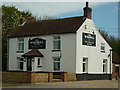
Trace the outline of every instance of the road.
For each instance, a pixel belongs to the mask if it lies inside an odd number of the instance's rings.
[[[8,89],[8,87],[13,88],[118,88],[118,80],[94,80],[90,81],[81,81],[67,82],[58,82],[46,83],[32,84],[3,84],[3,87],[7,87]]]

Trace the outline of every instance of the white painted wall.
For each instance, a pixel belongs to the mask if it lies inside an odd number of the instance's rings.
[[[103,59],[107,59],[108,61],[108,72],[107,72],[109,75],[110,69],[109,70],[110,59],[108,56],[110,53],[109,49],[111,49],[109,45],[107,43],[102,37],[96,29],[94,24],[92,20],[88,19],[86,19],[82,26],[81,26],[77,32],[77,34],[73,33],[65,34],[60,34],[61,38],[61,51],[59,52],[52,52],[53,48],[53,35],[49,35],[29,37],[23,37],[24,39],[24,46],[25,48],[24,53],[17,53],[18,44],[17,43],[17,38],[10,38],[9,41],[9,70],[18,70],[18,62],[17,57],[22,57],[20,56],[27,52],[31,50],[28,49],[28,40],[34,38],[39,37],[37,38],[45,39],[46,41],[46,49],[39,49],[39,50],[44,56],[42,60],[42,68],[37,68],[37,58],[34,59],[34,62],[32,62],[32,66],[33,66],[32,70],[35,71],[53,71],[53,57],[61,57],[61,69],[60,71],[74,72],[83,74],[82,69],[82,63],[83,57],[87,57],[88,59],[88,73],[91,74],[103,74]],[[85,32],[90,33],[94,31],[96,35],[96,47],[88,46],[86,46],[82,45],[82,32]],[[101,43],[105,43],[105,53],[101,53],[100,49],[100,45]],[[24,71],[26,71],[26,60],[24,63]],[[84,25],[87,25],[87,29],[85,31]],[[112,60],[111,62],[111,71],[112,69]]]
[[[86,19],[84,23],[82,25],[77,32],[76,41],[76,49],[77,47],[76,52],[76,73],[82,74],[83,67],[82,62],[83,64],[83,57],[87,57],[88,59],[88,73],[91,74],[103,74],[103,59],[107,59],[108,60],[107,65],[107,67],[108,65],[107,70],[108,75],[110,71],[109,67],[110,67],[110,58],[108,56],[110,53],[110,51],[109,51],[111,48],[108,44],[103,38],[95,27],[95,25],[92,20],[88,19]],[[82,32],[91,33],[91,35],[94,30],[96,37],[96,44],[95,48],[94,46],[90,46],[82,45]],[[101,51],[100,47],[101,43],[105,43],[105,53],[101,53]],[[85,24],[87,27],[87,29],[85,29]],[[111,68],[112,66],[112,65],[111,63]],[[110,69],[112,70],[112,68]],[[111,62],[112,63],[112,60]]]
[[[66,34],[62,35],[62,49],[61,53],[62,51],[61,55],[62,59],[61,57],[61,70],[73,73],[74,72],[75,74],[76,65],[75,67],[76,63],[76,34],[74,33],[72,34]]]
[[[9,52],[9,58],[8,63],[9,65],[8,66],[9,70],[14,70],[18,69],[18,61],[16,57],[17,57],[16,50],[17,52],[17,45],[14,43],[17,43],[17,39],[16,38],[13,38],[9,39],[9,45],[8,50],[9,48],[8,52],[9,50],[8,54]]]
[[[34,57],[34,62],[32,62],[32,70],[35,71],[42,71],[42,67],[38,67],[37,68],[38,64],[37,66],[38,58],[40,58],[40,60],[41,66],[43,66],[42,63],[43,59],[42,61],[43,58],[41,57]]]
[[[42,59],[42,68],[37,68],[37,61],[38,57],[34,58],[34,62],[32,62],[32,68],[33,66],[32,70],[35,71],[42,71],[40,70],[47,71],[53,71],[53,57],[60,57],[61,55],[61,65],[60,63],[61,71],[75,72],[75,51],[76,53],[75,49],[76,43],[74,42],[76,42],[75,38],[76,40],[76,36],[73,32],[73,34],[64,34],[60,35],[61,37],[61,51],[59,52],[52,52],[53,48],[53,35],[37,36],[39,38],[45,39],[46,41],[46,49],[39,49],[39,51],[45,56]],[[9,52],[12,52],[10,53],[9,54],[9,62],[10,62],[9,66],[9,70],[18,70],[18,62],[17,57],[22,57],[20,56],[27,52],[31,50],[28,49],[28,42],[29,38],[31,39],[33,38],[37,38],[35,37],[23,37],[24,39],[24,53],[17,53],[18,44],[17,43],[17,38],[10,38],[9,41]],[[27,59],[24,63],[24,71],[26,71],[26,63]]]

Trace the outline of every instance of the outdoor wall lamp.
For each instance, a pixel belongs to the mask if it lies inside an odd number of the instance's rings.
[[[32,62],[34,62],[34,58],[32,58]]]
[[[24,57],[23,61],[25,62],[26,60]]]

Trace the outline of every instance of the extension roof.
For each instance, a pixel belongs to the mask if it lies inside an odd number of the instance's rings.
[[[86,18],[82,16],[78,17],[74,17],[68,18],[59,19],[45,20],[44,20],[36,22],[27,23],[23,26],[18,27],[9,37],[22,37],[29,36],[44,35],[55,34],[70,33],[74,33],[78,30],[85,20]]]

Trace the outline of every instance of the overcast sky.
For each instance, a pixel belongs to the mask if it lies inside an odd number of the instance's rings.
[[[50,16],[60,18],[70,17],[81,16],[83,15],[83,8],[85,5],[85,1],[84,3],[82,2],[55,2],[57,3],[53,2],[10,2],[12,3],[8,2],[2,2],[2,4],[10,6],[12,5],[19,9],[19,10],[24,11],[29,11],[34,15],[38,17],[41,16]],[[92,9],[93,10],[92,13],[92,17],[97,27],[105,30],[108,31],[109,34],[114,36],[118,37],[118,3],[116,2],[90,2],[89,5]]]

